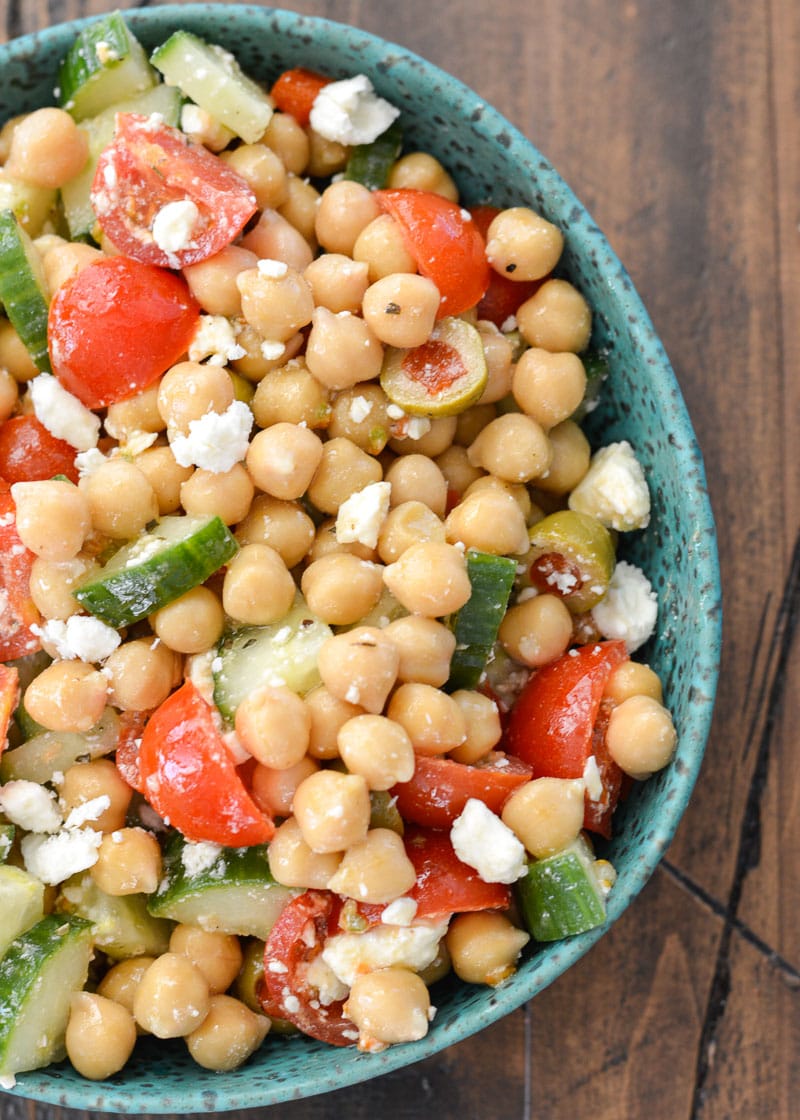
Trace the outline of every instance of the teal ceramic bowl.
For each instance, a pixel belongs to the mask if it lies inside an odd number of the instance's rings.
[[[619,812],[617,834],[607,851],[620,876],[609,902],[609,924],[619,917],[649,879],[675,831],[695,783],[709,730],[718,672],[721,612],[716,539],[700,451],[673,371],[632,283],[601,233],[575,195],[533,145],[471,90],[408,50],[347,26],[265,7],[203,4],[128,10],[125,17],[146,46],[154,47],[181,26],[233,50],[248,73],[269,84],[287,66],[304,65],[334,76],[368,73],[380,93],[402,109],[406,133],[418,147],[434,153],[457,178],[465,203],[529,204],[561,227],[566,237],[564,272],[583,291],[595,312],[595,343],[609,349],[612,371],[599,409],[591,415],[591,438],[630,439],[645,467],[651,489],[653,513],[649,529],[635,537],[626,556],[645,569],[660,597],[658,633],[642,653],[662,678],[681,740],[675,761],[658,776],[637,787]],[[100,1084],[83,1081],[68,1064],[19,1076],[16,1095],[74,1108],[134,1114],[220,1111],[258,1107],[325,1092],[370,1079],[432,1055],[490,1025],[536,995],[588,952],[608,927],[529,952],[512,980],[495,991],[445,980],[432,995],[438,1011],[427,1039],[372,1055],[323,1046],[306,1038],[269,1040],[258,1055],[240,1070],[220,1076],[195,1066],[183,1045],[142,1041],[124,1073]],[[67,23],[0,47],[0,120],[52,102],[57,65],[83,22]]]

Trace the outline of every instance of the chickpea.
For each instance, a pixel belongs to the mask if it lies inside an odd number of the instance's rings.
[[[294,799],[294,814],[305,841],[314,853],[327,853],[344,851],[366,837],[370,819],[370,802],[367,782],[361,775],[341,773],[337,771],[321,769],[308,777],[297,788]]]
[[[112,833],[125,827],[125,819],[133,792],[121,776],[114,763],[107,758],[99,758],[86,762],[77,763],[65,770],[64,779],[59,788],[60,802],[67,816],[72,810],[100,799],[108,799],[108,805],[103,809],[99,803],[95,808],[101,808],[100,813],[88,817],[84,824],[98,832]]]
[[[18,383],[24,383],[37,376],[40,371],[33,361],[26,347],[10,322],[3,318],[0,322],[0,367],[6,369]]]
[[[180,507],[180,497],[181,487],[192,475],[194,468],[181,466],[177,461],[171,448],[166,445],[152,446],[136,456],[134,462],[150,484],[156,497],[159,515],[175,513]]]
[[[488,261],[497,272],[514,280],[527,281],[540,279],[552,271],[560,256],[563,248],[563,236],[558,228],[531,209],[524,207],[513,207],[501,211],[491,222],[487,232],[486,252]]]
[[[244,545],[228,564],[223,581],[222,601],[225,612],[239,622],[255,625],[268,625],[281,619],[292,605],[296,592],[294,581],[279,553],[266,544],[255,543]]]
[[[103,255],[101,251],[83,243],[75,242],[64,242],[50,248],[44,255],[42,261],[48,290],[52,295],[87,266],[102,259]]]
[[[416,261],[406,247],[401,228],[390,215],[384,214],[377,217],[362,230],[353,246],[352,255],[354,260],[366,263],[369,269],[369,278],[371,283],[393,273],[417,273]]]
[[[262,428],[282,422],[305,426],[312,429],[327,426],[331,412],[328,396],[328,390],[319,383],[306,367],[304,360],[294,360],[264,378],[258,384],[251,405],[257,424]]]
[[[381,387],[376,383],[359,382],[354,386],[336,393],[333,401],[328,433],[331,438],[347,438],[357,446],[372,455],[378,455],[384,448],[390,436],[391,422],[387,411],[390,403]]]
[[[445,543],[445,525],[427,504],[413,500],[404,502],[390,510],[381,527],[378,539],[378,553],[385,564],[396,563],[409,547],[423,541]]]
[[[226,991],[234,981],[242,966],[243,956],[239,940],[236,936],[218,931],[205,930],[197,926],[180,923],[174,927],[170,937],[169,946],[170,952],[183,955],[190,960],[205,978],[212,996]]]
[[[237,463],[227,472],[214,472],[198,467],[180,487],[180,499],[185,513],[207,517],[218,516],[228,525],[238,524],[247,516],[255,493],[255,487],[243,463]]]
[[[310,152],[310,143],[306,132],[290,114],[275,112],[271,118],[261,140],[280,156],[288,172],[299,175],[306,169]]]
[[[325,307],[334,314],[346,311],[356,314],[360,311],[363,298],[369,283],[368,265],[364,262],[356,262],[342,254],[328,252],[317,258],[306,267],[303,274],[312,289],[315,306]]]
[[[677,743],[677,733],[668,710],[650,695],[638,694],[624,700],[611,711],[606,737],[609,754],[625,773],[641,781],[666,766],[674,755]]]
[[[392,485],[391,498],[391,506],[398,506],[404,502],[415,501],[425,503],[440,519],[445,516],[447,500],[447,481],[439,466],[425,455],[411,453],[396,459],[386,471],[386,480]]]
[[[230,360],[229,364],[233,371],[250,382],[257,384],[269,374],[281,368],[296,359],[305,342],[305,338],[302,332],[297,332],[284,342],[266,339],[253,327],[243,320],[236,320],[239,328],[236,338],[239,349],[245,352],[238,357]]]
[[[519,328],[525,340],[531,346],[555,352],[570,352],[579,353],[585,349],[590,339],[592,322],[591,309],[583,296],[570,282],[560,279],[549,279],[535,293],[518,308],[516,316]]]
[[[532,502],[530,494],[525,484],[509,482],[490,474],[483,474],[473,481],[465,492],[464,497],[468,498],[482,490],[489,489],[499,490],[513,497],[520,509],[527,524],[532,512]]]
[[[188,1049],[193,1058],[200,1066],[214,1071],[225,1072],[235,1069],[246,1061],[260,1046],[269,1030],[270,1022],[266,1016],[255,1013],[242,1002],[228,995],[217,994],[210,997],[208,1012],[201,1025],[195,1028],[186,1038]]]
[[[176,655],[169,647],[156,638],[144,637],[124,642],[110,655],[104,666],[112,704],[124,711],[148,711],[155,708],[167,698],[175,682]]]
[[[460,978],[469,983],[477,983],[495,986],[513,974],[521,951],[530,939],[528,934],[515,926],[503,913],[485,911],[455,915],[445,938],[453,969]]]
[[[209,412],[224,413],[234,401],[234,391],[230,377],[223,367],[190,361],[183,361],[171,367],[164,375],[159,383],[157,395],[157,407],[163,421],[171,434],[189,435],[191,423]]]
[[[299,502],[284,501],[265,494],[257,494],[246,517],[236,527],[236,538],[241,546],[257,543],[268,545],[280,555],[287,568],[291,569],[300,562],[312,546],[315,535],[315,525]]]
[[[533,346],[522,353],[513,372],[512,389],[515,400],[523,411],[537,421],[545,431],[571,416],[581,403],[586,389],[586,376],[583,364],[576,354],[570,352],[554,353]]]
[[[122,1006],[133,1015],[133,1003],[136,989],[144,973],[156,958],[151,956],[140,956],[123,960],[113,965],[98,984],[98,994],[107,998]]]
[[[415,454],[427,456],[433,459],[440,455],[452,444],[457,425],[457,418],[453,416],[444,416],[434,418],[427,422],[427,427],[418,434],[397,436],[390,441],[390,449],[400,456]]]
[[[259,211],[279,207],[288,200],[288,178],[286,168],[279,156],[265,145],[257,144],[243,144],[222,154],[221,158],[246,181],[255,195]]]
[[[301,697],[285,686],[265,685],[247,695],[238,706],[235,716],[235,730],[244,748],[263,765],[278,770],[291,768],[298,764],[306,754],[310,738],[311,716]]]
[[[256,486],[272,496],[285,500],[293,500],[301,497],[307,490],[322,458],[323,444],[319,437],[312,431],[294,424],[278,423],[256,433],[251,442],[246,455],[247,468]]]
[[[498,555],[524,554],[529,548],[528,532],[524,515],[513,495],[499,488],[483,487],[472,492],[453,508],[445,523],[447,540],[452,544],[460,543],[467,547]]]
[[[84,494],[71,483],[53,479],[13,483],[11,493],[16,509],[16,528],[22,543],[32,552],[45,560],[54,562],[71,560],[79,552],[91,528],[91,507]]]
[[[408,734],[402,726],[381,715],[364,714],[353,717],[341,726],[337,738],[339,753],[350,772],[362,775],[371,790],[388,790],[398,782],[408,782],[414,773],[414,749]]]
[[[481,395],[479,408],[484,408],[507,397],[511,391],[513,378],[513,348],[511,343],[491,321],[481,320],[478,325],[487,366],[487,383]]]
[[[306,170],[308,175],[313,178],[328,178],[345,170],[350,149],[342,144],[322,136],[312,128],[307,128],[307,134],[309,141],[309,158]]]
[[[32,112],[18,123],[11,137],[10,153],[4,169],[11,176],[44,188],[57,189],[80,172],[86,163],[89,153],[87,134],[79,129],[70,115],[62,109],[47,107]]]
[[[197,144],[201,144],[215,153],[221,152],[231,143],[235,134],[210,113],[196,105],[191,103],[185,103],[181,109],[180,125],[181,131]]]
[[[363,314],[366,322],[380,341],[389,346],[404,348],[420,346],[428,339],[434,326],[441,298],[438,288],[431,280],[417,274],[393,273],[374,282],[365,293],[363,301]]]
[[[323,683],[331,694],[374,714],[380,713],[396,680],[399,666],[399,649],[379,628],[360,626],[331,638],[321,647],[318,657],[318,667]]]
[[[507,612],[501,623],[498,636],[504,648],[518,661],[533,668],[539,668],[554,660],[565,652],[572,638],[573,624],[572,616],[562,599],[550,594],[540,594],[512,606]]]
[[[106,706],[108,690],[108,683],[103,675],[91,665],[81,661],[54,661],[32,680],[25,692],[25,706],[31,718],[49,730],[65,732],[86,732],[98,722]]]
[[[311,757],[321,759],[333,759],[338,757],[338,733],[342,725],[350,719],[363,712],[363,708],[331,693],[325,686],[319,686],[304,698],[311,715],[311,731],[308,751]]]
[[[403,895],[414,885],[416,878],[415,868],[408,857],[401,836],[390,829],[376,828],[368,831],[364,839],[348,847],[336,872],[328,883],[328,888],[339,894],[368,903],[387,903]]]
[[[297,273],[302,273],[314,259],[314,254],[308,242],[301,232],[292,225],[290,221],[275,209],[265,209],[254,227],[244,235],[241,241],[242,248],[253,253],[261,260],[282,262]],[[273,333],[268,333],[263,336],[272,339],[277,338]],[[252,324],[260,329],[255,319]]]
[[[453,179],[438,160],[427,152],[418,151],[407,154],[396,161],[390,172],[388,183],[390,188],[409,188],[429,191],[440,195],[453,202],[458,202],[458,189]]]
[[[334,390],[346,389],[358,383],[375,379],[380,373],[383,361],[383,346],[366,321],[346,311],[335,314],[322,307],[317,307],[311,316],[312,328],[308,338],[305,357],[309,369],[316,379],[328,388]]]
[[[402,967],[389,967],[357,975],[344,1007],[345,1013],[357,1026],[363,1039],[388,1045],[419,1040],[427,1035],[430,1019],[430,998],[426,985],[416,973]]]
[[[627,660],[613,670],[604,688],[604,696],[618,704],[634,695],[646,695],[663,704],[663,691],[660,679],[653,669],[643,663]]]
[[[183,654],[199,653],[215,644],[221,636],[225,625],[224,611],[217,595],[206,587],[200,586],[192,589],[151,616],[150,622],[154,632],[170,649]]]
[[[379,600],[383,589],[382,566],[361,559],[349,553],[330,553],[314,561],[304,570],[301,581],[301,589],[311,610],[330,625],[349,625],[362,619]]]
[[[540,426],[531,418],[519,413],[509,413],[496,417],[478,436],[468,450],[469,462],[507,481],[519,483],[528,482],[544,474],[549,467],[552,457],[552,450],[546,435]]]
[[[448,492],[459,497],[465,493],[473,483],[485,476],[481,468],[473,466],[469,460],[466,447],[457,444],[453,444],[438,456],[435,461],[446,481]]]
[[[259,261],[258,268],[241,272],[235,280],[242,297],[242,310],[245,318],[265,339],[283,343],[311,322],[314,310],[311,288],[298,270],[274,259]],[[302,267],[310,263],[310,258]]]
[[[320,201],[320,194],[310,182],[297,176],[289,175],[286,185],[287,191],[287,200],[278,207],[278,211],[306,240],[312,251],[316,253],[317,245],[315,230],[315,222]]]
[[[183,274],[193,295],[203,309],[209,314],[233,317],[241,315],[241,295],[236,284],[236,277],[243,271],[256,268],[258,259],[255,253],[238,245],[228,245],[212,256],[183,268]]]
[[[164,430],[166,423],[160,413],[158,406],[159,383],[155,383],[134,396],[108,405],[104,424],[106,432],[121,443],[125,444],[133,434],[144,433],[158,433]]]
[[[65,620],[80,611],[81,607],[73,595],[74,590],[83,583],[88,581],[95,572],[99,570],[95,562],[87,557],[78,556],[65,561],[52,561],[37,557],[33,562],[30,579],[30,594],[35,605],[45,619]]]
[[[122,458],[114,458],[103,463],[80,482],[80,489],[89,507],[92,525],[98,533],[119,540],[132,540],[140,534],[147,524],[158,516],[158,503],[155,492],[147,477],[135,464]]]
[[[514,790],[506,801],[501,814],[502,820],[516,835],[530,853],[537,858],[542,858],[562,849],[576,839],[583,826],[585,806],[585,785],[582,779],[569,779],[554,777],[539,777]]]
[[[481,401],[467,409],[458,415],[456,431],[454,439],[456,445],[462,448],[467,448],[484,428],[499,414],[494,404]]]
[[[315,230],[320,244],[327,252],[352,257],[353,248],[359,235],[366,226],[380,215],[380,209],[371,191],[360,183],[345,179],[331,184],[322,192],[316,215]]]
[[[454,545],[432,541],[424,541],[408,547],[397,561],[387,566],[384,571],[384,583],[406,609],[413,613],[435,618],[450,614],[464,605],[472,593],[464,556]]]
[[[489,697],[476,691],[468,690],[457,690],[451,694],[453,699],[458,705],[464,717],[466,728],[466,738],[463,744],[449,752],[450,757],[462,763],[473,764],[486,756],[500,741],[503,732],[497,703]]]
[[[162,864],[160,847],[154,835],[139,827],[126,827],[105,835],[99,847],[97,861],[90,869],[90,875],[99,888],[107,894],[114,896],[123,896],[133,894],[152,894],[158,887],[161,877]]]
[[[17,406],[19,395],[18,383],[7,369],[0,367],[0,424],[8,419],[14,412]]]
[[[315,852],[305,839],[298,822],[294,817],[288,817],[277,829],[268,847],[267,856],[271,873],[276,882],[287,887],[306,889],[325,889],[330,879],[336,871],[342,858],[342,852]]]
[[[209,1011],[210,999],[208,983],[198,968],[183,954],[168,952],[158,957],[143,974],[135,992],[133,1009],[135,1019],[145,1030],[159,1038],[171,1038],[189,1035],[202,1023]]]
[[[112,1076],[124,1067],[131,1055],[136,1041],[136,1027],[130,1010],[101,995],[85,991],[73,993],[70,1004],[70,1013],[65,1038],[67,1056],[73,1066],[82,1076],[92,1080],[103,1080]]]
[[[287,818],[291,813],[294,794],[300,783],[319,768],[318,763],[310,755],[306,755],[293,765],[283,769],[279,769],[258,763],[253,770],[251,781],[251,792],[254,800],[261,809],[273,817]]]
[[[584,477],[589,468],[591,456],[591,448],[587,438],[577,423],[569,419],[563,421],[548,431],[547,435],[552,451],[552,458],[546,473],[535,481],[537,488],[547,494],[563,495],[572,491]]]
[[[343,502],[353,494],[371,483],[381,481],[383,476],[381,465],[374,457],[363,451],[349,440],[339,437],[331,439],[324,444],[322,458],[308,490],[308,496],[315,507],[324,513],[335,514]]]
[[[406,730],[417,753],[428,756],[444,754],[457,748],[467,741],[467,729],[463,711],[451,696],[430,685],[413,682],[405,682],[398,687],[390,699],[386,713],[389,719],[396,721]]]
[[[455,650],[456,640],[453,630],[436,620],[413,615],[409,615],[393,620],[384,629],[384,634],[398,647],[400,659],[397,677],[400,682],[416,682],[438,687],[443,686],[449,678],[451,658]]]
[[[310,563],[334,553],[339,554],[347,553],[367,561],[378,561],[378,551],[359,541],[342,541],[337,530],[338,518],[329,518],[320,523],[317,529],[313,545],[309,551],[306,560]]]

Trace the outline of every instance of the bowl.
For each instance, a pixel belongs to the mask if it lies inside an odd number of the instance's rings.
[[[716,538],[701,456],[676,378],[640,299],[609,244],[572,191],[526,137],[464,85],[408,50],[351,27],[286,11],[246,5],[187,4],[125,11],[125,18],[146,47],[155,47],[180,26],[233,50],[246,71],[267,84],[289,66],[302,65],[336,76],[368,73],[380,94],[401,108],[407,132],[419,147],[436,155],[457,180],[465,203],[528,204],[558,225],[566,236],[563,271],[583,291],[594,311],[594,343],[610,352],[611,374],[587,430],[592,441],[628,438],[644,466],[651,487],[652,515],[648,530],[633,535],[625,556],[643,568],[660,596],[658,632],[639,655],[658,671],[679,733],[678,753],[670,766],[636,789],[617,812],[615,836],[604,851],[618,870],[618,881],[609,899],[607,924],[584,935],[529,951],[512,979],[496,989],[471,986],[449,979],[439,983],[432,998],[438,1010],[428,1036],[420,1042],[395,1046],[375,1055],[328,1047],[306,1038],[270,1041],[245,1066],[224,1075],[204,1071],[190,1059],[184,1045],[143,1040],[123,1073],[100,1084],[85,1081],[67,1064],[19,1075],[15,1095],[71,1108],[124,1113],[211,1112],[258,1107],[325,1092],[370,1079],[432,1055],[497,1021],[536,995],[585,954],[635,898],[654,871],[681,818],[697,778],[709,729],[718,673],[721,613]],[[57,65],[86,19],[56,26],[0,47],[0,120],[52,102]]]

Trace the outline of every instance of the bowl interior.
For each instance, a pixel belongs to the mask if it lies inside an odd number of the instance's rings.
[[[634,537],[624,555],[643,567],[659,594],[659,633],[639,655],[659,672],[680,736],[674,764],[635,790],[617,814],[618,832],[606,849],[620,876],[609,902],[609,922],[618,917],[647,881],[673,834],[695,782],[710,725],[719,661],[720,595],[715,533],[700,453],[674,374],[631,282],[592,219],[544,157],[502,117],[459,82],[408,51],[353,28],[284,11],[251,6],[190,4],[126,11],[132,29],[149,48],[157,45],[182,25],[234,51],[247,72],[268,84],[289,65],[305,65],[337,77],[367,72],[380,93],[402,109],[406,132],[418,147],[434,153],[457,178],[465,203],[529,204],[563,228],[566,238],[563,270],[584,293],[595,312],[594,343],[609,350],[612,371],[588,431],[593,441],[628,438],[644,465],[651,488],[653,512],[650,528]],[[73,1108],[134,1113],[212,1112],[261,1106],[343,1087],[427,1057],[499,1019],[552,982],[595,943],[607,926],[571,940],[537,949],[528,956],[511,982],[494,991],[445,981],[433,992],[438,1015],[426,1040],[369,1056],[327,1047],[307,1039],[269,1042],[248,1065],[223,1077],[197,1067],[180,1044],[143,1042],[122,1075],[100,1084],[83,1081],[67,1064],[19,1076],[16,1094]],[[0,119],[52,102],[57,64],[84,21],[76,21],[0,46]]]

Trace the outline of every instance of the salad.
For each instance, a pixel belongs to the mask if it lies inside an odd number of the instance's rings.
[[[380,97],[365,74],[329,75],[294,67],[261,85],[219,46],[179,30],[149,56],[117,12],[85,27],[62,63],[54,105],[8,120],[0,132],[0,986],[0,1079],[8,1087],[18,1073],[67,1058],[85,1078],[107,1079],[125,1067],[140,1033],[183,1040],[199,1065],[223,1072],[244,1063],[270,1036],[305,1036],[370,1052],[424,1037],[435,1015],[435,982],[452,970],[463,982],[499,986],[534,947],[602,925],[615,869],[595,852],[630,785],[670,763],[677,737],[656,673],[634,655],[655,631],[658,602],[645,573],[617,555],[621,540],[649,524],[650,492],[635,450],[625,439],[592,449],[580,425],[600,395],[609,364],[591,348],[592,308],[559,269],[563,233],[529,206],[465,205],[446,167],[411,144],[398,109]]]

